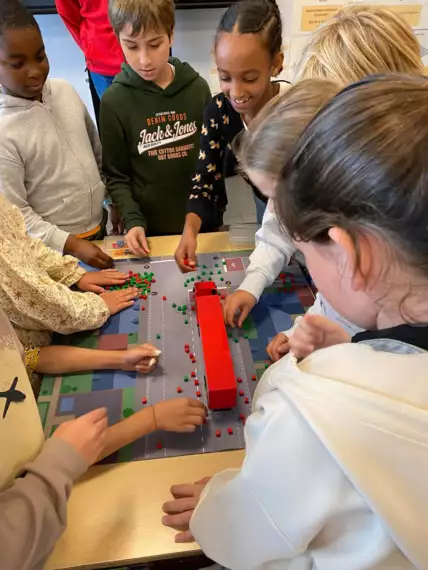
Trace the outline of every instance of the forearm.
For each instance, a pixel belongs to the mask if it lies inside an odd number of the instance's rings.
[[[92,349],[88,349],[70,346],[48,346],[40,348],[40,353],[38,361],[35,366],[35,371],[39,373],[50,374],[63,374],[73,372],[80,372],[90,370],[115,369],[120,369],[123,364],[123,351],[117,350],[113,351]]]
[[[185,224],[183,232],[183,234],[188,233],[190,233],[196,237],[198,234],[200,230],[202,224],[202,220],[201,219],[197,214],[193,213],[188,213],[186,216],[185,220]]]
[[[154,411],[151,406],[141,410],[128,418],[110,427],[107,433],[107,440],[103,451],[99,459],[100,460],[110,455],[119,449],[156,430]]]

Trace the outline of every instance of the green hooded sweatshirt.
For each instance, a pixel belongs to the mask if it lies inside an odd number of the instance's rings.
[[[100,116],[101,137],[103,148],[103,170],[106,177],[107,190],[114,204],[118,206],[127,231],[136,226],[144,227],[148,235],[181,234],[184,225],[187,198],[190,191],[199,149],[199,140],[204,109],[211,97],[207,82],[189,65],[171,57],[170,62],[175,67],[175,79],[164,89],[149,81],[144,80],[126,64],[122,64],[122,70],[102,98]]]

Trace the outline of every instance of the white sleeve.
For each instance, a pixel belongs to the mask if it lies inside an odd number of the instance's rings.
[[[318,292],[316,295],[314,304],[307,310],[306,314],[313,315],[317,315],[326,316],[325,306],[323,300]],[[298,316],[294,321],[293,326],[289,329],[283,332],[289,339],[297,328],[302,320],[304,316]]]
[[[246,291],[251,294],[258,300],[266,287],[270,286],[280,273],[284,266],[288,264],[295,250],[291,240],[280,227],[272,206],[269,200],[263,219],[262,225],[256,234],[256,247],[250,257],[250,264],[247,269],[245,278],[238,289]]]
[[[323,525],[332,505],[338,504],[338,496],[341,492],[343,475],[317,437],[301,417],[298,411],[275,389],[266,393],[258,399],[254,413],[248,418],[245,430],[246,456],[241,470],[226,471],[218,474],[208,484],[192,517],[190,527],[193,535],[207,556],[221,565],[234,570],[260,570],[274,563],[283,570],[297,567],[292,563],[305,554],[309,545]],[[284,366],[277,366],[271,370],[284,372]]]
[[[85,120],[86,128],[91,144],[93,151],[100,173],[102,174],[102,148],[100,139],[98,131],[86,107],[82,101],[82,105],[84,106]]]
[[[56,226],[45,220],[32,209],[27,200],[27,191],[25,185],[25,168],[20,158],[12,153],[4,149],[0,155],[0,191],[10,203],[18,207],[24,218],[27,233],[32,237],[41,239],[46,245],[58,251],[62,252],[69,234]]]

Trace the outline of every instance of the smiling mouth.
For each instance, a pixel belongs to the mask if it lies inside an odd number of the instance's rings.
[[[242,99],[233,99],[234,103],[238,105],[242,105],[246,104],[249,100],[251,98],[246,98]]]

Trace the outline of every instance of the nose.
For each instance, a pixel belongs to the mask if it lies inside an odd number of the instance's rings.
[[[141,50],[140,54],[139,55],[139,59],[140,67],[143,69],[147,69],[151,68],[152,64],[151,59],[149,53],[145,50]]]
[[[33,80],[40,80],[43,78],[44,74],[43,70],[38,66],[36,65],[30,65],[28,69],[27,75],[28,79]]]
[[[245,98],[245,89],[243,84],[239,81],[234,81],[230,86],[230,98],[232,99],[239,100]]]

